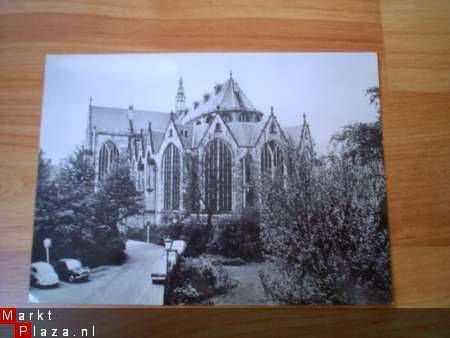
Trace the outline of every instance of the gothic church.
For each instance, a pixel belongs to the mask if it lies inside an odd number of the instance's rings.
[[[132,174],[137,190],[143,194],[145,203],[143,214],[130,221],[136,225],[161,224],[185,214],[192,204],[186,191],[188,178],[197,173],[200,186],[199,210],[211,210],[218,214],[232,213],[257,204],[254,188],[255,181],[263,173],[271,172],[286,165],[283,160],[283,147],[289,139],[311,152],[313,147],[309,127],[304,118],[302,126],[281,127],[272,108],[267,114],[254,107],[231,74],[224,83],[215,85],[211,92],[205,93],[201,99],[193,102],[192,106],[187,107],[182,78],[180,80],[175,99],[175,110],[171,113],[138,110],[131,106],[127,109],[96,106],[90,102],[89,107],[85,146],[92,154],[96,172],[96,184],[100,184],[103,179],[122,155],[126,155],[131,165]],[[195,166],[187,165],[186,155],[195,155],[199,162]]]

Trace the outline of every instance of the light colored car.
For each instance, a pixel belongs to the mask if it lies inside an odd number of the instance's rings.
[[[68,281],[68,282],[83,281],[88,279],[90,274],[90,268],[83,266],[79,260],[70,258],[64,258],[59,260],[55,266],[55,268],[58,274],[60,279]]]
[[[53,267],[48,263],[40,261],[42,262],[35,262],[31,264],[30,279],[30,284],[33,286],[40,286],[45,287],[54,286],[58,285],[59,281],[58,275],[56,273]]]

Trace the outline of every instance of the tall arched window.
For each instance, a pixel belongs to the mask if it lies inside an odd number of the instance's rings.
[[[218,211],[231,211],[232,207],[232,153],[228,146],[222,141],[218,139],[214,139],[207,146],[204,159],[205,181],[205,193],[206,207],[210,210],[217,212]]]
[[[99,155],[99,159],[98,164],[99,168],[98,173],[99,180],[101,180],[110,172],[112,168],[118,164],[119,152],[115,144],[111,141],[106,141],[103,145],[100,150]]]
[[[136,190],[142,192],[144,191],[144,169],[145,169],[143,161],[142,163],[142,158],[140,158],[137,167],[137,175],[136,186]]]
[[[275,175],[275,173],[283,173],[283,155],[281,147],[273,140],[264,144],[261,154],[261,170],[263,175],[268,175],[273,178]]]
[[[151,192],[154,191],[155,187],[155,181],[156,165],[155,161],[151,158],[149,152],[147,155],[147,160],[146,183],[146,187],[147,191]]]
[[[252,168],[253,160],[251,154],[246,154],[241,160],[242,179],[243,201],[243,207],[252,207],[254,204],[254,199],[255,195],[254,188],[254,182]]]
[[[178,210],[180,206],[180,153],[178,149],[173,143],[168,145],[163,154],[162,163],[162,169],[164,193],[164,209],[169,210]]]

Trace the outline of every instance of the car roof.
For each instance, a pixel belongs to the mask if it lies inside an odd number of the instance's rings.
[[[71,269],[77,268],[82,266],[82,262],[76,259],[68,258],[62,258],[64,259],[60,259],[59,262],[64,262],[70,270]]]
[[[31,265],[34,267],[45,267],[50,265],[51,264],[41,261],[37,262],[33,262]]]
[[[59,261],[67,263],[82,263],[79,260],[71,258],[61,258],[63,259],[59,259]]]
[[[41,261],[39,262],[34,262],[30,265],[38,270],[47,271],[53,271],[53,266],[48,263]]]

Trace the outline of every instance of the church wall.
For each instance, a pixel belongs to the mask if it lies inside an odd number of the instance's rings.
[[[183,193],[184,174],[182,169],[184,164],[183,161],[183,155],[184,151],[182,143],[172,122],[170,122],[165,134],[163,141],[158,152],[154,154],[154,158],[157,164],[156,189],[156,201],[155,210],[156,212],[155,223],[164,223],[166,216],[171,217],[182,214],[184,210]],[[176,211],[164,211],[164,188],[162,166],[164,152],[171,142],[174,144],[180,152],[180,164],[181,168],[180,179],[180,210]]]
[[[242,150],[237,144],[233,136],[221,118],[217,115],[212,121],[210,126],[198,147],[197,152],[198,152],[201,166],[204,166],[205,154],[208,144],[215,139],[220,139],[228,146],[232,154],[232,195],[231,199],[232,205],[232,212],[239,210],[242,203],[240,196],[242,194],[237,187],[241,184],[240,178],[241,176],[241,169],[239,164],[239,160]],[[205,188],[204,177],[201,178],[203,179],[202,187]],[[220,125],[220,129],[218,130],[216,124]]]
[[[143,191],[145,210],[144,214],[133,217],[128,220],[129,225],[141,227],[148,223],[153,224],[160,224],[175,216],[179,216],[183,214],[187,206],[184,200],[187,182],[185,178],[186,173],[184,169],[184,156],[186,151],[192,151],[184,149],[174,124],[170,121],[160,148],[155,154],[148,143],[143,160],[144,166],[144,187]],[[258,204],[257,197],[257,188],[261,171],[261,150],[265,143],[274,140],[282,145],[285,141],[282,131],[274,115],[270,115],[267,125],[260,136],[255,147],[240,147],[220,116],[216,114],[197,148],[191,150],[198,155],[200,168],[198,169],[203,180],[202,168],[204,164],[204,158],[207,145],[214,139],[219,139],[229,146],[232,154],[232,213],[240,213],[244,205],[243,168],[241,160],[248,154],[252,156],[252,175],[254,183],[254,193],[255,203]],[[164,151],[172,142],[180,152],[180,164],[181,168],[180,177],[180,211],[164,211],[164,187],[162,167]],[[94,136],[93,149],[96,173],[98,174],[98,158],[101,147],[105,142],[110,141],[116,145],[121,156],[128,151],[128,135],[98,132],[94,130]],[[154,183],[152,192],[147,189],[147,174],[150,168],[147,164],[148,153],[156,163],[156,170],[154,174]],[[133,173],[137,179],[137,164],[139,157],[134,163]],[[273,122],[276,128],[269,128]],[[204,180],[201,187],[204,194]],[[217,124],[221,126],[217,129]]]
[[[95,133],[93,149],[94,163],[96,175],[96,183],[98,182],[99,158],[99,153],[103,145],[108,141],[113,142],[116,146],[119,152],[119,157],[128,152],[128,135],[113,134],[100,132]]]

